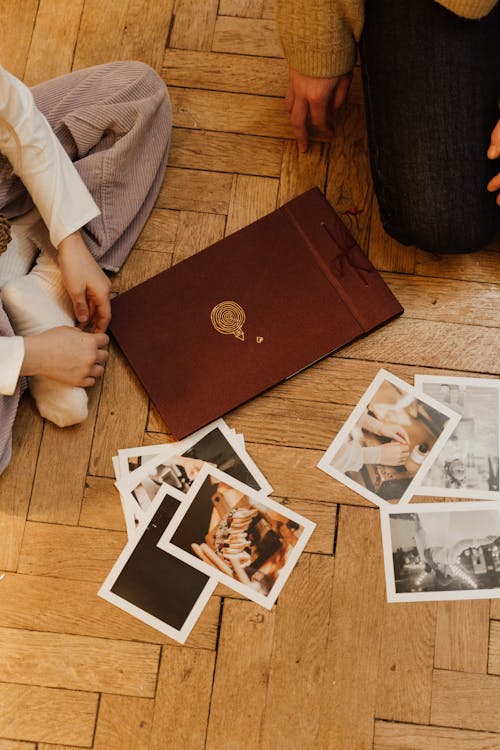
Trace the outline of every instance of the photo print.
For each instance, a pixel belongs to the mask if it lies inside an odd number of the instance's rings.
[[[270,493],[273,489],[244,448],[244,441],[231,430],[223,420],[218,420],[179,443],[165,444],[160,454],[156,449],[156,455],[116,484],[126,503],[131,507],[136,518],[140,520],[149,507],[161,487],[167,485],[172,496],[183,499],[205,462],[217,467],[258,492]]]
[[[216,581],[211,580],[209,576],[160,549],[157,545],[180,505],[179,500],[167,494],[168,487],[164,485],[133,536],[124,549],[98,592],[99,596],[180,643],[184,643],[207,603],[216,586]]]
[[[467,498],[500,500],[499,477],[500,431],[500,380],[438,376],[415,375],[415,385],[418,390],[448,406],[460,415],[461,419],[442,448],[419,487],[418,494],[458,498]]]
[[[412,504],[405,509],[397,508],[381,511],[381,519],[387,591],[387,597],[389,602],[489,598],[498,598],[500,594],[500,503],[493,501],[476,501],[472,502],[456,502]]]
[[[280,504],[260,494],[221,471],[205,465],[159,542],[161,548],[208,575],[212,576],[243,595],[268,609],[272,607],[312,533],[315,524]]]
[[[419,392],[403,380],[381,369],[318,464],[319,468],[348,486],[372,502],[382,507],[399,502],[407,503],[415,492],[421,478],[425,474],[450,435],[460,418],[452,409]]]

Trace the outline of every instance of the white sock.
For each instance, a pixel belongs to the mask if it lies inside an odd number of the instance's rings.
[[[38,252],[36,246],[33,241],[29,239],[28,234],[32,226],[38,222],[40,215],[37,209],[33,209],[19,218],[10,220],[11,228],[11,239],[4,253],[0,254],[0,291],[8,281],[26,275],[30,269]]]
[[[13,279],[6,284],[2,291],[2,301],[16,335],[24,336],[37,334],[61,325],[75,326],[71,301],[63,286],[61,274],[56,262],[47,254],[41,253],[33,270],[27,275]],[[43,376],[33,376],[28,379],[29,386],[41,416],[61,427],[83,422],[88,415],[87,396],[85,389],[66,385]]]

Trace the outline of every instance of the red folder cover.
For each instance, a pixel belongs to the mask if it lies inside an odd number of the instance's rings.
[[[350,342],[401,314],[404,310],[318,189],[312,189],[248,226],[113,299],[111,331],[174,436],[181,438]]]

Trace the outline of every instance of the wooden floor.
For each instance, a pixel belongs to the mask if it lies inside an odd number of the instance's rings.
[[[155,209],[129,260],[114,282],[115,292],[130,287],[246,224],[315,184],[339,211],[360,210],[351,228],[407,311],[402,318],[227,416],[228,424],[245,434],[250,452],[275,488],[275,497],[317,522],[317,530],[272,613],[224,589],[217,591],[184,648],[96,597],[96,592],[126,541],[125,528],[112,478],[111,456],[121,447],[165,441],[167,430],[118,352],[112,349],[103,383],[91,395],[91,415],[83,426],[62,431],[42,421],[27,398],[17,418],[13,462],[0,481],[0,636],[0,750],[70,750],[83,747],[98,750],[268,750],[500,750],[500,603],[492,601],[386,605],[378,511],[314,466],[381,364],[410,382],[417,371],[499,375],[500,258],[498,245],[478,254],[437,259],[424,252],[399,246],[382,232],[369,174],[359,75],[355,76],[349,104],[339,116],[332,143],[315,143],[308,154],[299,158],[283,106],[286,75],[275,28],[273,0],[175,0],[90,0],[6,0],[0,4],[0,62],[30,85],[74,69],[114,59],[135,58],[148,62],[162,74],[170,89],[175,125],[167,175]]]

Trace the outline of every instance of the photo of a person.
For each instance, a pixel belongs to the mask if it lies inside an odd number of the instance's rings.
[[[500,381],[488,379],[417,375],[415,379],[416,387],[451,408],[460,415],[461,419],[434,461],[422,483],[421,494],[446,496],[450,497],[500,500],[499,481],[500,427]]]
[[[381,369],[352,414],[321,460],[318,466],[368,499],[380,505],[408,500],[422,475],[428,468],[437,449],[441,447],[460,417],[433,399],[424,397],[405,382]]]

